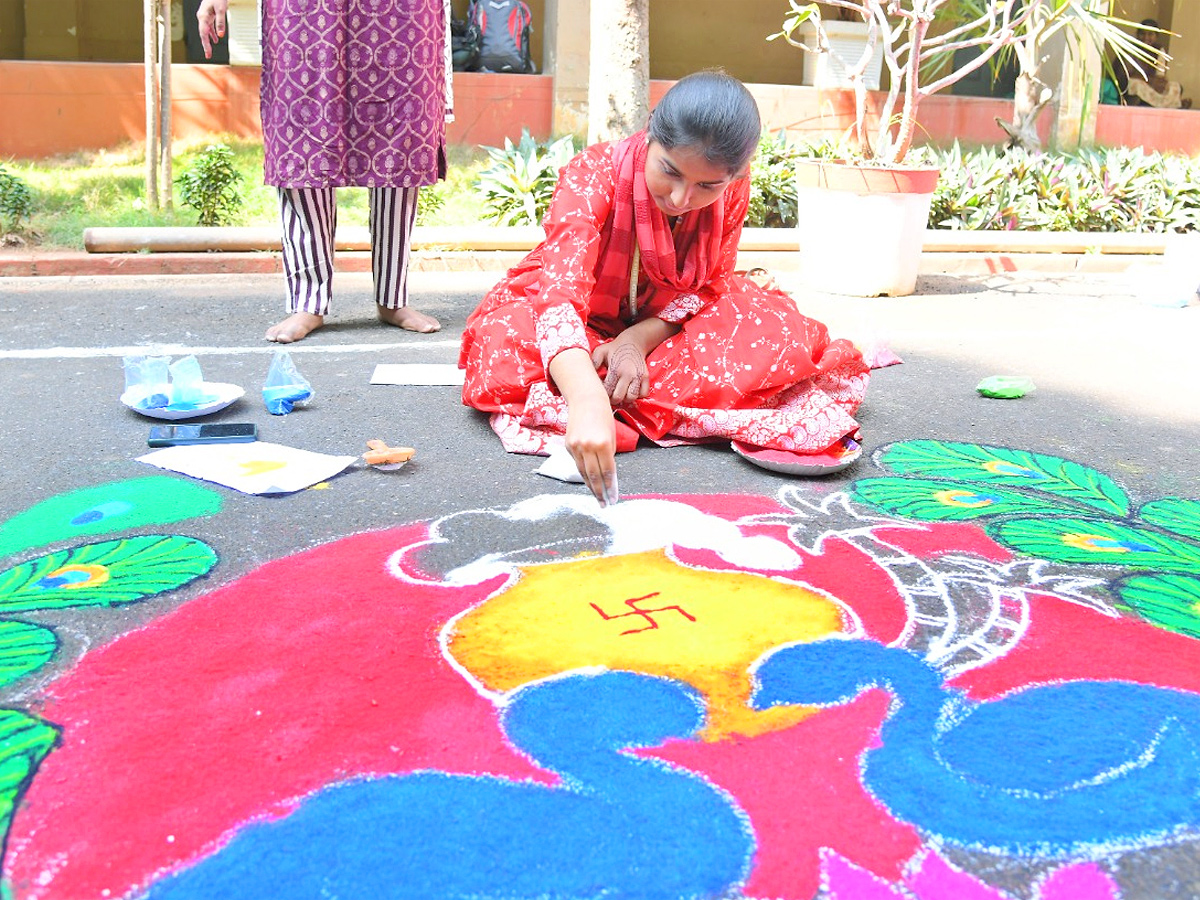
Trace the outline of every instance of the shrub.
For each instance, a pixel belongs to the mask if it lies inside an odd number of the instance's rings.
[[[185,204],[199,211],[199,224],[203,226],[219,226],[234,222],[243,202],[238,186],[243,177],[234,168],[232,149],[223,144],[212,144],[198,155],[190,167],[175,180],[180,188],[181,198]]]
[[[1200,230],[1200,162],[1127,148],[1088,150],[1066,155],[986,148],[966,153],[957,146],[935,156],[942,172],[930,211],[930,228],[973,230],[1031,230],[1101,232],[1182,232]]]
[[[506,138],[504,148],[485,147],[492,164],[480,173],[475,186],[484,195],[484,217],[502,226],[537,225],[548,207],[560,170],[577,152],[573,136],[569,135],[543,146],[534,140],[527,130],[523,130],[517,146]]]
[[[0,164],[0,235],[19,231],[21,220],[31,218],[33,210],[32,195],[28,183],[21,178],[8,172]]]
[[[438,186],[422,187],[418,193],[416,222],[422,224],[426,224],[429,218],[445,206],[446,198],[444,192]]]
[[[797,201],[795,183],[795,161],[805,155],[804,148],[789,144],[784,131],[774,135],[764,135],[760,142],[758,151],[751,164],[751,183],[748,212],[746,225],[750,227],[794,227],[797,223]]]

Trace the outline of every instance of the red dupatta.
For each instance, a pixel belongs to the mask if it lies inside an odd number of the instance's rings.
[[[655,288],[675,294],[693,293],[708,283],[721,258],[724,192],[712,204],[679,217],[673,232],[664,213],[660,210],[647,190],[644,174],[649,142],[645,131],[641,131],[612,146],[612,152],[617,177],[609,223],[610,231],[597,272],[595,291],[600,296],[624,298],[629,291],[635,242],[640,251],[641,269]]]

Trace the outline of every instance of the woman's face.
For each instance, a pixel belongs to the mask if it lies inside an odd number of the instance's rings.
[[[702,150],[689,146],[679,146],[668,150],[652,140],[648,147],[645,169],[646,185],[658,208],[667,216],[674,217],[705,207],[716,201],[733,178],[726,168],[708,161]]]

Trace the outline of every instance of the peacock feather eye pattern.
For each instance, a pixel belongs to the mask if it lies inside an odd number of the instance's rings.
[[[221,496],[213,490],[181,479],[167,476],[150,476],[89,487],[55,496],[32,506],[0,525],[0,556],[12,555],[36,547],[142,527],[155,527],[216,514],[221,509]]]
[[[1104,473],[1065,458],[1006,448],[962,443],[920,440],[895,443],[876,453],[876,464],[897,474],[857,480],[851,488],[853,499],[897,516],[929,522],[980,520],[990,537],[1017,553],[1064,564],[1107,567],[1138,572],[1137,577],[1118,576],[1111,586],[1125,610],[1159,626],[1191,636],[1200,636],[1200,500],[1171,497],[1148,501],[1134,513],[1126,492]]]
[[[110,607],[139,601],[177,588],[207,574],[217,562],[215,550],[200,540],[179,535],[144,535],[76,546],[37,557],[0,571],[0,615],[78,607]],[[175,523],[219,512],[222,497],[208,488],[170,476],[152,476],[98,485],[49,498],[0,523],[0,557],[39,547],[129,529]],[[40,763],[59,741],[59,732],[52,724],[18,709],[0,709],[0,860],[4,854],[15,808],[32,781]],[[40,670],[53,659],[59,644],[54,629],[21,621],[0,619],[0,687]]]

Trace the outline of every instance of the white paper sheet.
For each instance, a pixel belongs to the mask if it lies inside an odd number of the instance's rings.
[[[358,459],[354,456],[334,456],[261,441],[244,443],[176,446],[158,450],[137,458],[140,462],[226,486],[245,493],[259,495],[290,493],[304,489],[339,474]]]
[[[541,475],[565,482],[583,484],[584,480],[578,469],[576,462],[564,445],[556,445],[551,447],[548,457],[535,472]]]
[[[465,371],[452,364],[439,364],[410,363],[406,364],[377,364],[370,381],[371,384],[409,385],[462,385],[464,381]]]

